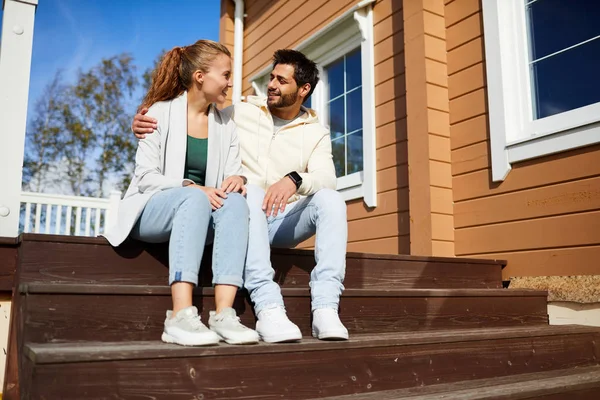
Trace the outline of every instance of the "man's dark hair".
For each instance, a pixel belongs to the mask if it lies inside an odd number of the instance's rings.
[[[311,87],[309,92],[303,101],[306,101],[312,94],[319,80],[319,72],[316,63],[310,60],[302,53],[298,51],[289,49],[283,49],[275,51],[273,58],[273,69],[277,64],[290,65],[294,67],[294,79],[299,87],[307,83],[309,83]]]

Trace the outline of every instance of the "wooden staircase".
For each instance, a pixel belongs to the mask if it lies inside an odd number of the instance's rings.
[[[351,399],[356,400],[371,399],[600,399],[600,329],[580,326],[548,326],[545,291],[502,289],[501,272],[503,262],[471,259],[381,255],[350,253],[347,258],[346,290],[342,298],[340,314],[352,337],[349,341],[331,342],[310,339],[310,297],[307,280],[314,261],[312,251],[274,250],[273,260],[290,319],[299,325],[305,337],[300,343],[188,348],[159,342],[165,312],[170,306],[170,292],[167,284],[166,246],[147,246],[132,242],[115,250],[102,239],[24,234],[18,243],[18,257],[4,399]],[[203,283],[194,300],[205,322],[214,303],[208,256],[201,274]],[[235,306],[244,323],[253,328],[255,317],[244,291],[239,294]]]

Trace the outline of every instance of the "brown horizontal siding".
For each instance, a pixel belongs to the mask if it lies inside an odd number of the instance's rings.
[[[448,86],[448,81],[446,65],[445,63],[429,59],[425,59],[425,66],[426,82],[442,87],[447,88]]]
[[[517,252],[497,253],[482,255],[474,255],[474,257],[481,258],[490,258],[508,260],[508,265],[503,271],[503,278],[506,279],[517,276],[554,276],[577,275],[598,275],[598,266],[596,260],[600,259],[600,246],[594,245],[595,246],[575,247],[566,247],[554,249],[548,249]]]
[[[457,0],[446,6],[445,11],[445,18],[446,26],[450,27],[476,13],[480,10],[480,0]]]
[[[523,220],[596,210],[600,209],[600,175],[592,178],[551,185],[467,201],[463,201],[456,204],[455,209],[456,227],[459,228]]]
[[[400,31],[395,34],[383,40],[374,46],[374,64],[376,65],[390,58],[404,50],[404,42],[403,31]]]
[[[256,1],[247,1],[246,4],[245,12],[247,16],[245,19],[245,34],[251,34],[259,27],[264,24],[268,25],[275,24],[278,20],[273,20],[272,15],[286,5],[291,0],[258,0]]]
[[[400,8],[396,13],[387,16],[379,22],[374,22],[373,32],[374,34],[374,44],[376,45],[382,41],[386,39],[403,30],[402,24],[395,23],[395,21],[402,20],[402,10]]]
[[[391,237],[409,234],[408,227],[408,212],[401,212],[392,214],[357,220],[348,222],[348,242],[355,242],[365,240],[369,240],[387,237]]]
[[[435,37],[429,35],[425,35],[424,39],[425,43],[425,55],[426,59],[431,59],[439,62],[446,63],[447,61],[446,44],[445,40]]]
[[[377,128],[377,149],[388,146],[391,144],[406,140],[407,139],[406,122],[406,118],[402,119],[399,119],[385,125],[381,126]]]
[[[403,118],[407,117],[406,102],[406,96],[402,96],[394,99],[390,101],[380,105],[376,107],[375,112],[375,120],[377,128]]]
[[[390,145],[386,147],[378,149],[376,153],[377,165],[377,169],[381,170],[396,166],[396,165],[401,164],[408,162],[407,155],[407,141],[402,141]]]
[[[383,170],[377,172],[377,183],[379,193],[388,191],[392,190],[396,190],[408,187],[408,171],[407,164],[402,164],[394,167]]]
[[[489,145],[487,140],[452,151],[452,175],[456,176],[489,168],[490,162],[488,149]]]
[[[368,211],[368,216],[372,217],[396,213],[399,211],[408,211],[408,188],[403,188],[398,190],[394,190],[378,194],[378,206],[371,211],[367,207],[362,199],[353,200],[347,203],[347,217],[349,221],[364,219]]]
[[[429,109],[427,110],[429,125],[429,133],[445,137],[451,137],[450,129],[449,118],[449,113],[437,110]]]
[[[450,158],[451,154],[450,149],[450,139],[447,137],[443,137],[429,134],[429,154],[431,160],[443,162],[450,163]]]
[[[456,250],[458,254],[473,253],[477,254],[526,250],[535,250],[547,248],[588,245],[596,245],[600,241],[598,235],[598,226],[600,226],[600,209],[595,211],[576,214],[572,214],[513,222],[460,229],[456,242]]]
[[[514,164],[504,182],[495,183],[491,181],[491,161],[489,151],[489,136],[484,47],[480,5],[479,0],[456,0],[446,5],[447,44],[448,54],[448,88],[450,100],[450,121],[453,199],[454,204],[455,250],[458,256],[506,259],[508,264],[502,275],[506,278],[513,276],[600,274],[600,266],[592,261],[600,258],[600,239],[598,228],[600,222],[600,144]]]
[[[449,99],[451,100],[469,93],[473,92],[486,86],[485,75],[485,63],[479,63],[460,71],[451,76],[449,85],[451,89],[449,91]]]
[[[481,36],[483,33],[483,29],[481,17],[481,13],[479,12],[465,19],[459,23],[453,26],[451,26],[447,29],[446,42],[448,51],[452,51],[453,49]]]
[[[487,141],[488,137],[488,124],[487,115],[481,115],[464,121],[463,122],[455,123],[450,127],[451,145],[452,150],[456,150],[470,145],[484,141]],[[450,106],[452,111],[452,103]]]
[[[460,46],[453,50],[453,56],[448,61],[448,73],[452,75],[462,70],[482,62],[485,58],[483,41],[483,37],[479,37]]]
[[[391,78],[375,86],[375,105],[378,106],[390,101],[394,99],[405,95],[406,91],[405,80],[404,74],[393,77],[389,77]]]
[[[402,10],[402,1],[394,0],[379,0],[374,3],[373,9],[373,15],[374,25],[376,25],[388,17]],[[400,13],[400,18],[397,20],[402,21],[402,16]]]
[[[410,240],[408,235],[402,236],[379,239],[348,243],[347,247],[347,251],[354,252],[388,254],[408,254],[410,251]]]
[[[452,197],[452,191],[447,188],[431,187],[431,212],[434,213],[451,215],[454,213]]]
[[[487,101],[486,97],[487,93],[485,89],[483,88],[466,94],[450,101],[450,107],[452,111],[450,114],[450,123],[453,124],[487,113]]]
[[[449,163],[432,160],[429,160],[430,178],[430,183],[432,187],[446,188],[451,189],[452,187],[451,164]]]

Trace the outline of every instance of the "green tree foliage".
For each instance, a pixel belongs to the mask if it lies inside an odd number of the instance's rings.
[[[87,176],[90,180],[86,183],[88,194],[105,197],[104,187],[110,174],[118,176],[122,189],[130,176],[136,148],[134,138],[129,129],[131,114],[126,112],[127,102],[132,96],[138,82],[132,57],[128,53],[101,60],[101,62],[87,72],[80,72],[76,82],[70,91],[67,119],[71,122],[65,128],[71,140],[67,146],[71,152],[68,162],[73,164],[72,170],[79,174],[84,172],[90,156],[95,159]],[[83,184],[79,176],[79,183]]]
[[[122,192],[128,184],[133,167],[137,143],[129,128],[137,102],[133,97],[135,89],[140,85],[132,57],[127,53],[103,59],[89,70],[78,72],[75,81],[70,84],[64,84],[59,71],[37,101],[28,127],[23,186],[25,190],[43,191],[48,189],[48,184],[53,179],[60,181],[61,190],[51,190],[65,194],[100,197],[106,197],[107,186],[114,185]]]
[[[31,121],[27,135],[26,151],[24,156],[23,183],[24,190],[42,192],[58,184],[59,178],[57,174],[55,162],[60,154],[60,137],[62,130],[62,108],[65,101],[66,87],[62,81],[62,72],[58,70],[53,79],[45,88],[42,94],[35,103],[34,116]]]

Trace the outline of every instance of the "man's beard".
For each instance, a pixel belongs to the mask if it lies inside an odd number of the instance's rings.
[[[275,108],[282,108],[291,106],[296,103],[298,96],[298,91],[295,92],[283,95],[279,94],[279,100],[276,102],[272,103],[268,103],[269,106]]]

